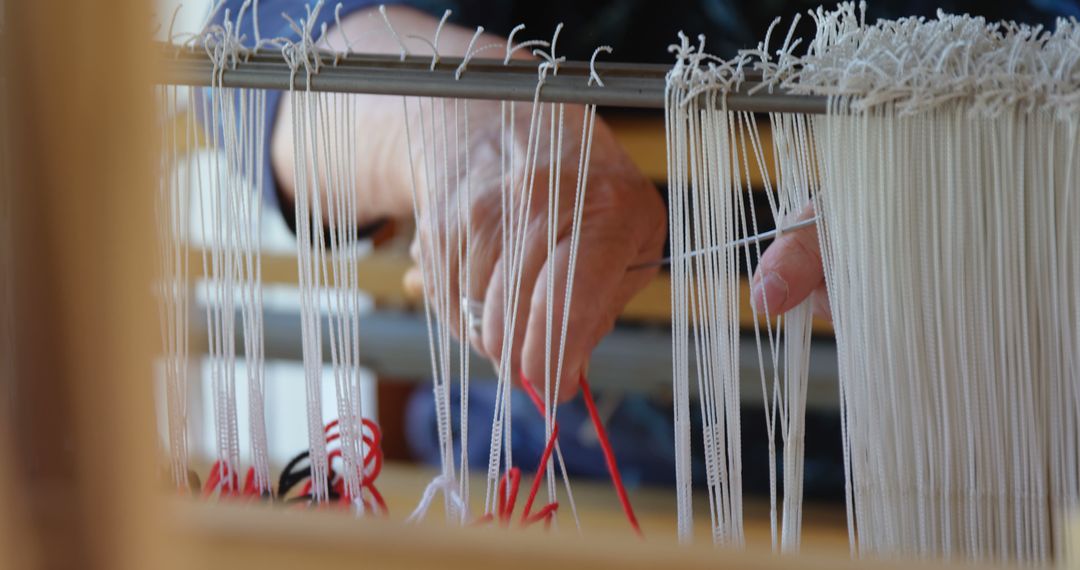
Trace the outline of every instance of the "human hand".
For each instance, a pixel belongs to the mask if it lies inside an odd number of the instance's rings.
[[[596,120],[559,394],[562,401],[572,397],[594,347],[611,328],[626,302],[654,276],[656,269],[628,271],[629,266],[660,257],[666,233],[666,214],[658,192],[619,147],[608,127]],[[425,155],[420,152],[421,121],[419,103],[411,99],[404,114],[400,97],[357,95],[355,114],[346,117],[328,109],[328,124],[358,130],[356,154],[336,170],[352,169],[360,197],[357,218],[363,224],[385,217],[405,217],[412,209],[412,180],[417,179],[419,227],[412,251],[417,262],[423,261],[420,251],[433,252],[432,243],[456,244],[461,228],[434,215],[457,201],[458,184],[432,180],[434,204],[427,199]],[[555,256],[547,259],[549,134],[549,115],[545,115],[525,243],[509,371],[516,380],[522,371],[538,388],[545,384],[548,274],[554,271],[552,368],[556,365],[570,247],[571,225],[584,108],[566,104],[562,147]],[[498,363],[502,358],[506,308],[504,279],[511,267],[510,252],[503,250],[501,209],[503,188],[501,103],[472,100],[469,104],[469,157],[471,234],[470,291],[460,292],[456,277],[462,260],[455,250],[439,273],[448,280],[450,329],[457,332],[462,296],[482,307],[480,334],[470,339],[476,350]],[[325,48],[344,50],[344,37],[352,39],[354,52],[398,54],[399,44],[387,31],[377,9],[354,11],[324,36]],[[285,200],[292,199],[294,144],[290,128],[274,128],[271,144],[272,165]],[[403,6],[391,6],[386,9],[400,38],[432,37],[439,21],[422,12]],[[515,195],[521,198],[531,105],[518,103],[513,138],[518,169],[506,175]],[[462,55],[471,42],[475,31],[447,23],[439,36],[440,54]],[[406,274],[406,288],[423,292],[421,273],[417,267]],[[288,93],[279,108],[276,125],[292,124]],[[475,45],[498,44],[506,40],[483,33]],[[320,176],[326,177],[327,165],[339,157],[332,156],[321,162]],[[465,149],[451,144],[449,164]],[[464,114],[456,116],[458,132],[465,133]],[[529,50],[518,50],[513,58],[530,58]],[[434,295],[434,282],[428,284],[427,295]],[[409,146],[406,134],[411,131],[413,139]],[[429,112],[426,127],[433,129]]]
[[[660,257],[666,234],[666,213],[657,190],[636,168],[605,125],[597,119],[593,139],[563,363],[558,397],[562,402],[574,396],[594,346],[611,330],[624,305],[653,278],[657,269],[628,271],[628,267]],[[554,258],[548,259],[548,180],[550,154],[545,133],[536,167],[521,269],[520,291],[510,353],[510,374],[517,379],[520,371],[537,386],[544,386],[547,346],[548,274],[554,271],[551,373],[554,382],[571,246],[572,214],[579,161],[583,108],[567,105],[565,109],[561,172],[556,173],[560,185],[555,231],[557,238]],[[472,338],[474,348],[497,364],[502,358],[506,312],[506,277],[511,270],[511,253],[503,248],[501,145],[500,109],[498,104],[474,102],[470,107],[471,229],[471,289],[464,296],[483,306],[479,338]],[[418,264],[437,240],[456,245],[461,228],[437,215],[445,206],[444,199],[456,204],[458,185],[451,183],[450,195],[438,197],[438,204],[420,203],[420,222],[412,253]],[[455,277],[462,261],[451,246],[448,280],[451,319],[460,316],[461,292]],[[526,147],[529,118],[525,105],[518,105],[516,141],[519,167]],[[517,201],[523,198],[522,180],[529,173],[520,168],[508,176]],[[422,289],[419,268],[406,274],[407,287]],[[436,294],[429,278],[428,295]],[[457,331],[457,320],[448,324]]]
[[[802,303],[808,297],[812,299],[814,315],[831,321],[831,312],[825,282],[817,226],[813,225],[785,233],[771,244],[762,256],[751,282],[751,300],[757,311],[773,316],[782,314]],[[814,206],[810,202],[791,223],[811,218],[814,214]]]

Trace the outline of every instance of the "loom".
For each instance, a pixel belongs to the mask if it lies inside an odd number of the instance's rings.
[[[820,173],[807,156],[828,150],[810,150],[807,142],[818,128],[834,129],[824,141],[842,145],[872,128],[868,113],[851,120],[853,97],[846,93],[831,97],[814,93],[812,88],[792,89],[783,84],[788,46],[781,49],[780,62],[764,71],[709,68],[705,60],[694,58],[695,49],[684,40],[677,67],[594,62],[564,62],[538,87],[537,64],[471,57],[390,56],[318,52],[309,44],[299,56],[268,50],[244,54],[223,66],[199,50],[162,44],[143,51],[131,48],[146,45],[138,41],[139,10],[120,16],[128,25],[125,31],[88,48],[81,56],[61,63],[58,71],[67,71],[80,88],[96,87],[96,80],[84,72],[110,57],[121,59],[101,72],[108,81],[91,99],[107,109],[123,107],[138,118],[114,130],[93,156],[98,160],[77,161],[69,170],[53,173],[44,168],[54,153],[69,151],[68,131],[73,126],[99,123],[85,114],[65,112],[61,119],[32,127],[19,117],[5,116],[7,134],[35,132],[41,143],[16,150],[14,156],[28,167],[13,169],[14,184],[4,185],[9,189],[39,183],[40,193],[10,194],[12,207],[4,212],[31,212],[30,222],[16,219],[11,225],[17,241],[41,234],[53,258],[39,265],[21,255],[12,255],[15,320],[13,337],[18,340],[19,353],[11,352],[13,385],[30,394],[25,397],[39,413],[59,398],[73,412],[54,426],[41,419],[23,418],[18,425],[45,428],[28,440],[31,445],[54,445],[50,438],[71,437],[81,451],[66,464],[44,460],[33,467],[71,483],[69,498],[73,515],[58,517],[23,502],[40,499],[49,493],[39,488],[20,498],[11,485],[30,485],[34,478],[25,471],[0,468],[0,496],[31,522],[26,526],[18,513],[0,518],[4,549],[16,554],[7,560],[17,565],[42,560],[56,564],[67,555],[47,552],[52,529],[62,528],[73,536],[71,555],[90,565],[105,567],[155,565],[175,556],[178,565],[208,564],[214,567],[241,564],[284,568],[304,564],[369,564],[382,567],[429,567],[434,564],[461,568],[493,564],[512,564],[522,567],[611,563],[631,569],[667,564],[684,567],[746,566],[793,567],[827,564],[831,567],[904,565],[909,557],[937,557],[942,549],[927,534],[944,532],[942,528],[904,520],[913,535],[888,528],[893,518],[909,517],[915,507],[894,496],[873,504],[864,496],[848,500],[849,520],[858,507],[858,531],[852,530],[852,550],[861,556],[857,560],[803,553],[800,558],[705,547],[701,543],[677,546],[660,540],[633,541],[627,531],[616,535],[582,533],[587,542],[571,540],[568,523],[562,530],[566,538],[507,530],[468,528],[466,517],[468,495],[463,506],[452,504],[453,472],[444,470],[420,500],[430,503],[436,491],[446,495],[447,524],[401,525],[396,521],[372,520],[370,504],[348,513],[299,512],[229,503],[199,503],[162,497],[156,474],[146,377],[152,355],[159,352],[152,333],[159,325],[148,292],[159,277],[144,260],[154,255],[146,236],[153,233],[153,196],[145,188],[154,187],[151,162],[116,158],[145,157],[153,108],[145,95],[148,82],[169,86],[209,87],[211,92],[241,98],[259,108],[259,90],[338,94],[359,93],[446,100],[514,101],[529,106],[564,103],[586,105],[585,126],[596,106],[666,109],[670,145],[689,144],[693,150],[669,161],[673,224],[686,234],[672,239],[672,315],[674,334],[675,416],[688,414],[690,381],[697,376],[704,414],[714,418],[713,432],[691,435],[705,439],[708,450],[720,449],[722,439],[738,449],[738,397],[732,398],[729,391],[738,394],[738,319],[721,319],[718,314],[739,315],[730,264],[749,263],[750,248],[758,248],[764,236],[746,226],[727,225],[725,213],[736,207],[719,199],[726,193],[749,191],[743,185],[750,166],[726,162],[733,154],[765,171],[753,114],[768,115],[775,131],[789,137],[789,145],[776,147],[792,154],[775,160],[784,163],[774,178],[779,211],[794,218],[798,205],[817,199],[819,227],[825,228],[824,260],[831,287],[848,288],[862,311],[883,297],[859,296],[859,280],[838,278],[858,271],[864,253],[856,245],[868,241],[869,229],[858,223],[859,207],[870,207],[871,202],[826,202],[833,196],[818,186],[817,176],[849,189],[880,175],[883,181],[889,171],[842,173],[842,165],[825,162]],[[768,344],[773,360],[769,373],[773,378],[772,392],[767,389],[764,370],[761,378],[764,404],[782,410],[784,465],[791,465],[802,459],[787,443],[801,438],[798,415],[805,402],[806,355],[797,348],[809,342],[810,320],[808,305],[785,319],[785,329],[776,328],[774,317],[753,315],[758,342]],[[207,307],[208,334],[219,358],[239,344],[251,342],[247,330],[257,327],[256,315],[245,312],[256,306],[255,248],[239,242],[216,242],[203,260],[216,276],[228,274],[234,280],[220,290],[214,316]],[[318,320],[320,295],[333,288],[356,290],[359,259],[320,259],[317,252],[307,262],[317,285],[305,311],[303,357],[305,364],[324,361],[324,351],[334,351],[333,359],[349,359],[339,366],[345,371],[364,362],[358,352],[347,357],[339,349],[354,341],[347,316],[332,317],[328,324]],[[743,543],[741,490],[736,467],[727,472],[720,467],[704,482],[694,482],[708,488],[713,519],[712,540],[718,545],[735,548]],[[56,65],[46,40],[25,30],[29,24],[54,16],[59,31],[71,31],[87,22],[63,15],[61,8],[24,6],[15,9],[10,32],[3,35],[12,45],[29,46],[24,61],[9,56],[16,72],[30,70],[36,65]],[[133,221],[110,232],[103,250],[116,274],[126,277],[114,285],[110,272],[84,266],[91,247],[74,238],[89,226],[83,214],[109,209],[130,212]],[[798,549],[801,500],[797,470],[785,468],[780,522],[773,520],[772,539],[774,552],[794,553]],[[354,229],[329,199],[327,216],[342,216],[327,234],[312,229],[312,219],[320,219],[318,198],[298,198],[299,240],[313,253],[323,248],[318,240],[341,240]],[[43,117],[56,101],[56,78],[30,74],[16,86],[6,84],[5,94],[30,116]],[[1069,546],[1077,542],[1067,534],[1067,510],[1052,512],[1058,532],[1051,540],[1054,555],[1000,546],[1000,555],[975,559],[979,563],[1071,561]],[[880,434],[869,415],[878,393],[849,384],[842,394],[847,417],[883,441],[903,441],[884,429]],[[462,365],[467,374],[469,358],[457,349],[445,356],[451,342],[445,329],[428,329],[444,338],[431,340],[431,371],[445,383],[450,369]],[[80,336],[73,333],[85,329],[84,303],[90,304],[92,294],[105,298],[115,320],[109,334]],[[965,552],[983,552],[983,547],[995,549],[1007,541],[995,532],[1008,534],[1013,528],[1004,522],[999,530],[989,530],[956,549]],[[690,485],[683,464],[677,501],[680,510],[679,537],[688,543],[693,533],[686,525]],[[889,371],[878,372],[871,356],[841,354],[841,367],[851,375],[853,369],[888,376]],[[336,426],[343,441],[351,436],[358,454],[371,449],[373,438],[357,423],[356,427]],[[41,367],[58,379],[49,385],[57,391],[35,392],[30,379],[32,367]],[[836,319],[841,330],[862,332],[855,308],[840,310]],[[256,168],[246,146],[229,147],[238,152],[234,163],[252,177]],[[533,397],[551,432],[555,408],[544,394]],[[1066,87],[1047,87],[1067,120],[1071,102],[1059,102],[1074,86],[1066,81]],[[313,459],[310,495],[315,503],[326,502],[327,489],[321,489]],[[49,341],[39,327],[43,319],[52,323],[64,335],[59,346]],[[70,197],[69,189],[77,183],[94,192],[81,193],[68,207],[49,208]],[[230,216],[255,223],[242,212],[253,205],[236,196]],[[788,219],[776,233],[803,230],[809,222]],[[1054,441],[1065,454],[1059,461],[1075,461],[1076,449],[1067,442]],[[448,321],[451,310],[431,299],[438,322]],[[294,128],[315,138],[319,121],[304,125],[300,118]],[[321,422],[308,425],[310,438],[327,441]],[[317,331],[330,330],[326,346],[308,344]],[[689,433],[679,433],[674,444],[689,456]],[[549,486],[555,486],[555,459],[540,466],[547,470]],[[55,303],[34,287],[56,290],[65,302]],[[306,155],[298,154],[298,165],[320,153],[314,142]],[[168,259],[183,259],[186,253],[169,249],[158,253]],[[856,443],[846,442],[854,455],[873,454]],[[255,466],[254,478],[260,491],[269,484]],[[1015,456],[1018,465],[1035,457],[1049,460],[1052,452],[1042,455]],[[584,195],[587,175],[579,174],[576,195]],[[319,60],[318,70],[298,73],[312,58]],[[218,479],[228,480],[232,468],[219,464]],[[220,324],[221,319],[240,320],[244,335],[234,332],[235,323]],[[1044,123],[1025,127],[1037,138],[1036,126],[1057,125],[1047,116]],[[27,445],[4,438],[0,450]],[[295,107],[316,114],[311,98]],[[90,9],[88,18],[102,24],[108,18]],[[168,342],[180,353],[188,348],[176,337]],[[14,546],[26,536],[35,547],[24,550]],[[888,203],[889,195],[874,196],[874,208]],[[72,286],[76,280],[93,284],[90,292]],[[188,307],[182,304],[168,309],[182,318]],[[100,380],[93,388],[80,380],[88,374]],[[1052,219],[1053,206],[1039,203],[1044,216]],[[732,461],[732,450],[718,452],[718,460]],[[345,291],[336,298],[338,303],[354,303]],[[245,125],[234,138],[254,137]],[[186,472],[186,465],[173,465],[174,477]],[[339,181],[327,185],[345,187],[346,175],[338,173]],[[260,349],[249,343],[242,349],[247,356]],[[502,515],[485,506],[484,516],[497,518]],[[164,104],[179,91],[165,88]],[[1050,244],[1054,238],[1048,230],[1038,238]],[[895,245],[894,255],[910,254],[902,245]],[[347,99],[327,99],[347,110]],[[957,344],[954,351],[965,354],[970,345]],[[175,133],[167,128],[158,137],[166,140]],[[689,79],[681,84],[671,78],[682,73]],[[905,243],[893,233],[888,245]],[[234,307],[232,286],[242,296]],[[943,112],[935,118],[945,121],[955,118]],[[550,119],[552,141],[556,136],[554,117]],[[921,132],[912,127],[908,136],[917,139]],[[412,517],[423,520],[425,514],[419,508]],[[878,342],[888,348],[895,346],[887,338]],[[501,482],[491,498],[505,492]],[[697,223],[682,226],[683,215]],[[1028,353],[1009,343],[1008,351]],[[1035,526],[1040,517],[1033,513],[1028,520]],[[773,496],[773,517],[777,517],[777,498]],[[1069,402],[1074,396],[1070,391],[1060,397]],[[177,198],[164,190],[165,202]],[[430,103],[431,117],[434,122],[436,104]],[[505,369],[499,381],[510,383]],[[317,457],[316,445],[311,444],[311,458]],[[898,223],[887,230],[902,233]],[[1017,322],[1026,322],[1019,317],[1001,316]],[[104,207],[93,207],[95,199],[104,202]],[[61,358],[42,358],[51,351]],[[221,447],[236,446],[236,442],[222,442]],[[472,325],[458,324],[458,333]],[[943,511],[953,512],[947,499]],[[1069,137],[1056,135],[1066,146]],[[1015,527],[1034,533],[1026,524]],[[367,461],[355,456],[345,462]],[[699,157],[704,167],[687,157]],[[166,242],[176,237],[166,230]],[[872,486],[872,477],[859,482]],[[910,370],[924,370],[916,362]],[[1062,383],[1062,391],[1076,384]],[[549,345],[554,335],[549,324]],[[237,373],[220,371],[222,377]],[[580,156],[588,156],[586,144]],[[989,261],[991,270],[1002,272]],[[1062,370],[1053,373],[1069,378]],[[947,358],[936,354],[930,360]],[[917,516],[925,516],[920,505]],[[130,0],[131,9],[140,4]],[[550,443],[546,455],[553,455]],[[1051,505],[1052,511],[1065,505]]]

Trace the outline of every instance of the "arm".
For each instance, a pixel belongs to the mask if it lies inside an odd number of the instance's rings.
[[[624,305],[655,275],[655,271],[626,271],[631,265],[660,257],[666,233],[666,214],[657,191],[632,164],[607,127],[598,121],[594,134],[588,188],[570,312],[560,399],[572,397],[594,347],[612,328]],[[559,239],[555,258],[546,259],[547,162],[538,163],[532,207],[533,216],[526,242],[511,362],[512,373],[522,372],[535,383],[542,385],[545,365],[546,285],[548,272],[555,271],[555,332],[561,329],[562,293],[570,251],[571,199],[578,169],[565,166],[577,164],[583,108],[566,106],[560,208],[557,230]],[[470,167],[474,184],[471,201],[473,252],[470,269],[474,287],[464,295],[483,304],[482,333],[473,348],[497,362],[502,358],[504,307],[503,275],[508,269],[501,246],[500,103],[476,101],[470,103]],[[407,217],[412,214],[410,163],[405,140],[406,122],[400,97],[363,96],[355,122],[345,128],[360,129],[360,148],[350,167],[356,169],[362,211],[355,213],[363,224],[382,217]],[[397,54],[400,48],[387,32],[376,9],[356,11],[341,23],[356,51]],[[292,142],[290,128],[275,128],[272,139],[272,163],[286,198],[292,198]],[[431,37],[438,20],[415,10],[401,7],[388,9],[397,34]],[[462,55],[474,32],[447,24],[439,38],[442,55]],[[520,156],[524,153],[529,123],[527,105],[518,105],[517,132],[512,134]],[[414,252],[434,239],[427,224],[421,224]],[[450,315],[460,315],[457,304],[463,295],[452,278]],[[287,103],[279,109],[277,125],[292,124]],[[433,230],[453,240],[456,228],[444,227]],[[479,39],[478,45],[505,40],[492,36]],[[328,34],[331,46],[341,41],[333,29]],[[512,187],[519,192],[521,172],[516,172]],[[458,259],[451,259],[450,275],[456,274]],[[424,216],[428,205],[420,203],[420,215]],[[420,276],[414,272],[407,279],[416,282]],[[410,121],[416,130],[419,119]]]

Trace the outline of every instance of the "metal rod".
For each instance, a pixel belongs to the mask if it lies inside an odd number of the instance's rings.
[[[512,61],[508,65],[496,59],[471,59],[459,79],[454,77],[462,58],[441,58],[432,71],[430,57],[409,57],[403,60],[393,56],[370,54],[355,54],[341,57],[337,66],[332,65],[333,55],[326,52],[319,72],[310,76],[311,91],[532,102],[537,85],[537,71],[535,62]],[[605,86],[588,85],[589,67],[588,62],[565,62],[560,65],[558,75],[547,77],[539,97],[541,101],[637,108],[664,108],[667,67],[655,64],[597,63],[596,70]],[[307,88],[307,72],[292,74],[281,53],[263,52],[221,73],[223,87],[289,90],[293,81],[297,90]],[[742,91],[727,95],[727,107],[733,111],[821,114],[826,112],[826,97],[760,92],[751,95],[747,93],[757,83],[747,83]],[[160,83],[199,86],[211,86],[213,65],[203,52],[162,47]]]
[[[753,243],[764,241],[778,237],[783,234],[814,225],[817,221],[817,216],[800,221],[783,228],[778,228],[736,240],[723,244],[686,253],[682,257],[687,259],[723,249],[739,247]],[[673,257],[666,257],[630,266],[627,270],[632,271],[651,267],[669,265],[672,261]]]

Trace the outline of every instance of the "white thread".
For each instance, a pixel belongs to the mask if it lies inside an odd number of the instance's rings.
[[[513,41],[516,34],[525,28],[525,24],[519,24],[511,30],[508,36],[505,49],[504,65],[509,63],[514,50]]]
[[[379,5],[379,11],[385,24],[386,28],[400,48],[400,60],[404,61],[409,54],[408,50],[404,44],[402,39],[394,29],[388,17],[385,5]]]
[[[451,322],[461,324],[460,315],[454,315],[457,321],[452,320],[449,283],[453,277],[447,274],[451,265],[451,247],[439,228],[452,228],[451,201],[448,197],[449,187],[449,146],[448,122],[445,102],[441,105],[442,121],[437,120],[435,101],[429,98],[426,113],[423,99],[418,104],[420,123],[420,151],[424,159],[425,184],[419,193],[415,172],[415,161],[410,161],[414,211],[418,232],[429,237],[426,248],[422,239],[420,267],[425,291],[425,315],[428,325],[428,335],[432,369],[442,477],[454,481],[453,440],[450,419]],[[408,100],[402,98],[406,121],[406,148],[412,158],[412,135]],[[447,496],[446,511],[448,520],[465,523],[465,513],[456,508]],[[467,422],[467,396],[463,396],[462,422]],[[462,387],[467,388],[468,372],[463,363]],[[458,217],[463,206],[458,187]],[[468,271],[468,263],[458,263],[458,269]],[[462,494],[468,494],[467,482],[462,482]],[[440,169],[438,157],[441,148],[442,154],[442,166]],[[455,136],[455,141],[460,146],[460,136]],[[460,175],[455,177],[459,185],[462,179]],[[463,468],[468,462],[463,455]],[[462,448],[463,454],[467,447],[463,442]],[[465,178],[469,169],[466,164]],[[462,279],[460,272],[456,277]]]
[[[603,45],[596,48],[591,56],[589,65],[590,69],[590,76],[587,85],[591,85],[595,82],[598,86],[603,87],[604,83],[596,71],[595,64],[597,56],[602,52],[609,53],[609,55],[613,51],[611,47],[606,45]]]
[[[812,194],[836,332],[841,380],[841,412],[849,533],[853,555],[948,556],[988,562],[1046,562],[1059,529],[1054,512],[1080,498],[1075,471],[1076,443],[1056,427],[1075,424],[1077,393],[1064,381],[1076,361],[1062,349],[1077,343],[1064,315],[1076,294],[1073,252],[1080,242],[1061,230],[1076,208],[1065,189],[1074,177],[1076,84],[1062,73],[1080,59],[1076,22],[1061,21],[1053,32],[1013,23],[990,26],[982,19],[941,14],[930,20],[912,18],[865,24],[865,6],[845,2],[835,10],[809,13],[818,30],[803,56],[795,56],[794,22],[776,55],[768,53],[774,22],[761,45],[728,62],[718,62],[680,36],[676,64],[669,76],[667,116],[672,196],[672,250],[683,248],[691,237],[685,206],[695,200],[693,239],[701,240],[724,226],[711,193],[723,196],[744,187],[752,155],[762,176],[771,212],[781,226]],[[774,524],[774,543],[787,552],[798,544],[802,415],[808,312],[805,306],[786,316],[775,329],[765,314],[773,389],[762,379],[768,434],[779,428],[784,451],[783,518]],[[713,279],[727,271],[713,259],[673,262],[672,280],[680,537],[688,536],[687,426],[684,422],[688,316],[681,307],[692,299],[705,326],[692,326],[706,378],[721,369],[714,360],[727,335],[708,321]],[[828,97],[828,116],[771,115],[776,173],[775,200],[753,117],[746,113],[723,117],[711,111],[753,66],[765,77],[752,91],[777,89]],[[710,503],[715,522],[724,523],[737,509],[719,462],[710,466]],[[709,402],[727,388],[701,383],[706,424],[723,427],[727,400]],[[723,449],[719,441],[706,430],[706,448]]]
[[[177,113],[178,87],[172,86],[159,89],[162,117],[165,127],[162,131],[162,148],[161,177],[155,211],[157,217],[160,270],[159,279],[159,319],[161,328],[167,416],[168,444],[170,453],[172,482],[179,489],[186,489],[188,485],[187,403],[188,357],[188,330],[187,309],[189,302],[187,247],[188,192],[184,191],[180,158],[180,142],[176,121]],[[195,118],[189,113],[186,127],[191,128]],[[5,340],[13,344],[13,336],[5,333]],[[5,208],[4,215],[10,214],[10,209]],[[14,357],[13,349],[9,356]]]
[[[473,50],[475,43],[484,31],[483,26],[478,26],[465,51],[465,55],[460,65],[456,68],[454,76],[455,80],[459,80],[469,61],[475,54]]]
[[[329,499],[327,449],[322,412],[322,354],[321,295],[329,295],[330,282],[325,251],[326,239],[323,222],[333,217],[323,214],[321,196],[332,196],[330,188],[334,185],[334,176],[328,174],[324,183],[321,174],[331,169],[329,157],[322,155],[330,150],[324,139],[330,127],[326,123],[327,95],[311,92],[311,76],[318,71],[318,59],[310,33],[314,17],[322,6],[321,1],[300,25],[290,22],[301,34],[299,40],[282,48],[294,76],[302,65],[306,70],[306,87],[302,92],[292,87],[290,94],[294,148],[294,205],[297,235],[297,255],[301,304],[301,330],[303,361],[305,373],[305,395],[313,502],[325,502]],[[343,452],[347,464],[357,464],[345,454],[355,455],[355,431],[359,424],[340,417],[341,425]],[[338,343],[331,325],[330,340],[333,367],[339,372]],[[355,476],[353,468],[346,477]],[[341,374],[336,374],[341,386]]]
[[[171,45],[174,41],[174,31],[176,20],[180,11],[183,6],[182,4],[178,4],[174,9],[170,17],[169,24],[167,31],[167,40]]]
[[[237,18],[235,24],[236,33],[239,37],[239,31],[241,27],[244,15],[247,10],[252,4],[252,0],[245,0],[241,6],[240,10],[238,12]]]
[[[425,489],[417,506],[405,521],[406,524],[417,524],[423,521],[436,494],[441,491],[458,512],[462,513],[463,520],[468,518],[468,504],[457,491],[454,480],[440,475],[434,478]]]
[[[516,45],[513,44],[514,37],[517,33],[525,28],[525,24],[519,24],[512,29],[508,37],[505,47],[505,55],[503,64],[508,65],[514,53],[521,49],[536,46],[547,47],[551,44],[542,40],[528,40]]]
[[[539,49],[533,50],[533,54],[543,60],[538,69],[538,81],[542,85],[546,77],[546,74],[549,69],[553,77],[557,75],[560,64],[566,61],[566,57],[555,57],[555,49],[558,38],[564,25],[560,22],[556,27],[552,40],[548,47],[550,48],[549,53]],[[523,44],[517,47],[523,47]]]
[[[431,43],[433,53],[430,69],[433,72],[439,60],[438,48],[439,38],[442,30],[446,22],[453,12],[449,9],[446,9],[436,28],[433,40]]]
[[[225,5],[225,0],[218,0],[218,2],[212,6],[211,10],[210,10],[199,29],[201,30],[205,30],[210,27],[210,24],[213,18],[221,9]],[[227,20],[229,19],[225,18]]]
[[[258,51],[262,44],[262,38],[260,32],[260,25],[258,12],[259,0],[253,0],[252,9],[253,26],[255,43],[253,49],[254,53]]]
[[[343,5],[339,2],[335,7],[335,14],[334,14],[337,30],[343,43],[343,48],[335,55],[334,66],[337,66],[343,56],[347,56],[352,51],[352,42],[350,42],[345,32],[344,26],[342,24],[340,15]]]

